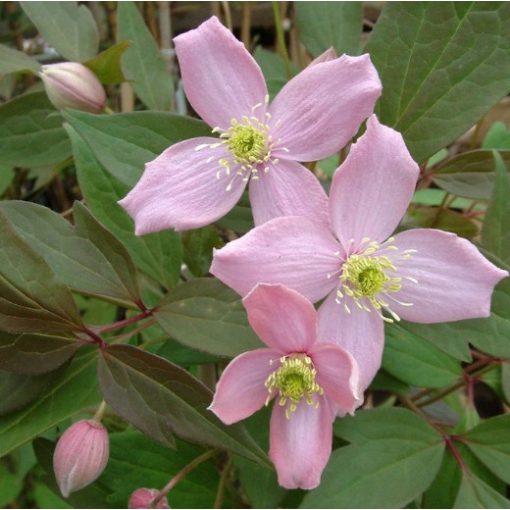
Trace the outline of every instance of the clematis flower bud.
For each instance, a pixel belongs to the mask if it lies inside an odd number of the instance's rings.
[[[164,509],[168,509],[170,508],[166,497],[164,497],[158,502],[156,506],[152,506],[154,499],[158,496],[159,492],[157,489],[141,488],[134,491],[131,495],[128,502],[128,509],[147,509],[151,508]]]
[[[68,497],[70,493],[78,490],[90,484],[100,476],[106,466],[109,455],[109,440],[107,431],[103,425],[94,420],[81,420],[69,427],[60,438],[55,449],[53,461],[55,476],[61,492],[64,497]]]
[[[93,113],[101,112],[105,106],[106,96],[105,91],[94,73],[82,64],[71,62],[60,63],[42,66],[40,76],[44,83],[47,94],[50,100],[56,108],[60,109],[67,108],[72,108]]]

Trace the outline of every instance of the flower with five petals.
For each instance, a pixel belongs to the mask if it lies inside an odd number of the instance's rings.
[[[176,37],[174,41],[187,97],[194,109],[220,138],[204,137],[187,140],[173,145],[148,164],[139,182],[120,203],[135,220],[135,232],[140,235],[169,228],[184,230],[202,227],[222,217],[236,204],[250,180],[250,197],[255,223],[260,224],[274,217],[297,214],[320,218],[327,222],[327,198],[317,178],[297,161],[314,161],[334,154],[354,136],[363,120],[367,118],[381,92],[381,83],[369,56],[332,58],[328,52],[286,84],[270,105],[264,75],[246,48],[214,16],[197,28]]]
[[[244,353],[237,357],[227,366],[218,383],[210,409],[227,425],[246,418],[274,399],[270,425],[270,457],[276,467],[279,484],[288,489],[296,488],[311,489],[319,485],[322,472],[330,456],[332,447],[332,423],[336,414],[352,413],[360,403],[357,365],[351,355],[337,345],[317,342],[317,314],[311,302],[295,291],[279,285],[266,285],[260,284],[243,300],[251,327],[268,347]]]
[[[419,172],[418,166],[412,159],[399,132],[380,124],[374,114],[369,119],[366,132],[351,149],[347,158],[334,175],[329,198],[330,227],[304,217],[276,218],[256,228],[215,253],[211,270],[214,275],[242,295],[246,295],[258,282],[283,284],[298,291],[314,302],[325,299],[319,310],[319,338],[338,343],[352,354],[360,367],[360,378],[363,389],[367,387],[380,366],[384,340],[383,322],[403,319],[420,323],[444,322],[489,316],[493,287],[508,274],[484,258],[472,243],[454,234],[434,229],[413,229],[391,236],[405,212],[413,195]]]

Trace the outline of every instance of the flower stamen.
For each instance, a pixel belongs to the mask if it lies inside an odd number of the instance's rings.
[[[316,370],[313,365],[311,358],[303,354],[295,354],[295,355],[280,357],[280,367],[268,376],[265,382],[265,386],[268,390],[267,405],[272,397],[277,394],[279,394],[278,405],[283,406],[287,406],[285,413],[288,420],[303,398],[306,403],[316,408],[320,405],[316,397],[324,394],[323,388],[316,383]]]

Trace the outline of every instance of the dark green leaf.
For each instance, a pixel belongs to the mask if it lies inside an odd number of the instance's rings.
[[[95,349],[93,353],[87,352],[77,357],[62,371],[50,390],[39,398],[29,406],[13,414],[0,418],[0,458],[53,427],[62,421],[72,416],[85,407],[97,404],[100,400],[96,386],[96,370],[95,366],[96,354]]]
[[[382,122],[393,127],[402,133],[415,160],[422,162],[470,128],[491,106],[508,93],[510,86],[510,4],[503,2],[388,2],[385,6],[372,34],[367,48],[383,82],[383,94],[379,104],[379,115]]]
[[[452,158],[437,169],[433,174],[433,182],[450,193],[460,196],[473,199],[490,199],[494,189],[495,169],[493,151],[487,150],[477,150],[466,152]],[[501,154],[506,163],[510,163],[510,151],[502,151]]]
[[[493,473],[506,482],[510,484],[510,415],[499,416],[483,422],[464,435],[467,445],[480,461],[484,463]]]
[[[402,227],[407,229],[414,228],[434,228],[451,232],[466,238],[470,239],[474,237],[478,234],[478,227],[475,223],[458,212],[448,209],[433,207],[415,206],[409,209],[402,223]]]
[[[35,332],[43,331],[47,332],[72,331],[81,328],[81,320],[70,291],[60,282],[41,256],[36,253],[17,233],[12,227],[4,214],[0,212],[0,238],[3,246],[0,252],[0,330],[16,333]]]
[[[0,196],[2,196],[9,187],[15,175],[14,169],[9,166],[0,165]]]
[[[0,75],[3,75],[21,71],[25,71],[37,73],[41,67],[39,63],[24,53],[6,46],[0,45]]]
[[[507,403],[510,403],[510,362],[506,361],[502,363],[501,370],[501,385],[503,394],[505,399]]]
[[[471,360],[471,355],[469,345],[464,333],[456,330],[457,323],[419,324],[402,321],[397,324],[398,330],[407,332],[407,336],[414,336],[431,343],[440,350],[458,360],[467,362]]]
[[[120,83],[126,80],[122,71],[121,64],[121,58],[125,51],[130,47],[131,43],[128,41],[122,41],[105,50],[89,61],[85,62],[85,65],[94,72],[100,81],[105,84],[115,84]]]
[[[212,354],[232,357],[243,352],[263,346],[248,325],[246,314],[239,296],[216,279],[206,278],[193,280],[178,286],[169,293],[155,312],[154,316],[160,325],[169,335],[185,345]]]
[[[510,193],[510,177],[508,176],[505,164],[498,152],[494,151],[494,155],[496,171],[496,184],[493,195],[485,216],[482,232],[482,242],[484,247],[503,261],[510,264],[510,203],[509,199]]]
[[[60,336],[56,336],[45,334],[12,334],[0,332],[0,369],[7,370],[24,374],[39,374],[51,371],[57,368],[74,355],[74,354],[82,344],[75,338]]]
[[[238,425],[226,426],[219,421],[212,412],[207,410],[212,400],[212,392],[185,370],[159,357],[130,346],[113,345],[103,351],[99,361],[99,381],[104,398],[119,415],[137,427],[150,437],[168,446],[174,446],[173,432],[184,439],[230,450],[252,460],[263,464],[267,463],[266,456],[249,435]]]
[[[386,329],[387,337],[383,357],[383,367],[390,373],[411,385],[430,388],[439,388],[455,382],[463,373],[459,362],[455,360],[421,337],[409,333],[397,324],[393,324]]]
[[[245,233],[254,228],[254,223],[249,200],[248,193],[245,192],[238,203],[228,214],[216,222],[220,227],[232,230],[239,233]]]
[[[85,139],[93,153],[106,170],[123,183],[132,187],[142,175],[145,163],[151,161],[169,146],[182,140],[194,137],[210,135],[210,130],[205,124],[198,120],[163,112],[136,112],[108,115],[97,115],[74,111],[66,111],[63,115],[77,132]]]
[[[341,448],[334,451],[322,476],[321,486],[305,495],[301,508],[401,508],[419,496],[428,487],[438,471],[441,462],[444,446],[440,437],[431,433],[430,437],[427,441],[421,440],[392,438],[370,441]]]
[[[106,469],[99,481],[110,490],[109,502],[113,504],[115,508],[124,508],[132,492],[140,487],[142,479],[144,487],[160,488],[167,484],[168,480],[195,458],[202,454],[204,450],[180,440],[176,441],[177,451],[167,449],[136,431],[129,431],[110,434],[110,458]],[[208,461],[199,466],[181,480],[177,486],[171,490],[168,499],[172,508],[212,508],[215,499],[219,478],[212,461]]]
[[[425,443],[439,439],[437,432],[420,417],[408,410],[401,408],[378,408],[371,410],[366,410],[358,411],[355,416],[347,416],[336,421],[334,427],[335,434],[351,443],[360,445],[369,441],[397,438],[410,441],[413,440]]]
[[[510,508],[510,501],[483,481],[472,474],[464,473],[458,494],[453,508],[485,508],[489,509],[498,508]]]
[[[356,55],[360,54],[361,35],[363,24],[363,7],[362,2],[315,2],[305,1],[295,3],[297,27],[301,41],[312,55],[316,57],[331,47],[335,48],[338,55],[345,53],[351,55]]]
[[[76,225],[75,229],[77,235],[92,242],[95,247],[99,250],[106,260],[112,274],[116,276],[127,297],[140,307],[142,307],[137,278],[137,271],[126,249],[113,234],[100,224],[87,208],[80,203],[76,201],[73,208],[73,215]]]
[[[69,141],[62,126],[62,119],[48,100],[45,93],[28,94],[20,96],[0,106],[0,162],[7,165],[29,167],[55,164],[67,158],[71,152]]]
[[[0,210],[9,220],[11,225],[35,251],[39,253],[64,283],[75,291],[90,295],[106,297],[131,307],[136,307],[140,300],[135,268],[126,250],[118,240],[95,219],[81,203],[75,201],[74,210],[75,228],[60,215],[47,208],[33,203],[18,201],[5,201],[0,203]]]
[[[196,276],[205,276],[209,271],[212,259],[212,253],[214,248],[219,248],[224,245],[217,231],[213,226],[208,226],[200,229],[188,231],[182,234],[183,248],[184,248],[183,259],[191,273]]]
[[[122,59],[122,65],[126,78],[132,81],[133,88],[138,96],[146,105],[149,109],[160,110],[167,110],[171,108],[173,93],[173,84],[158,47],[145,23],[134,2],[128,1],[117,4],[117,17],[118,39],[132,41],[132,46],[127,50]]]
[[[510,150],[510,131],[506,127],[506,125],[502,122],[495,122],[490,128],[487,133],[484,139],[482,144],[482,148],[487,149],[494,149],[499,150],[503,149]]]
[[[56,377],[56,372],[35,376],[24,375],[0,370],[0,416],[8,414],[22,408],[34,400],[40,395],[49,390]]]
[[[73,149],[80,187],[88,206],[99,220],[124,244],[132,258],[139,268],[160,284],[169,287],[175,285],[179,278],[181,265],[182,249],[180,236],[175,231],[168,231],[139,237],[134,235],[134,223],[127,214],[116,202],[128,193],[128,188],[119,182],[106,172],[97,161],[89,147],[75,131],[70,128],[68,129],[73,145]]]
[[[71,61],[82,62],[90,59],[96,55],[99,44],[99,36],[96,24],[92,15],[86,6],[73,1],[48,2],[38,1],[33,2],[21,1],[21,6],[47,43],[55,48],[62,56]]]

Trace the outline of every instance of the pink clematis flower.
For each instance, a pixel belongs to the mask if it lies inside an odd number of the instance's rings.
[[[369,56],[334,58],[329,51],[286,84],[270,106],[266,84],[259,66],[243,45],[214,16],[197,28],[175,38],[175,45],[187,98],[194,109],[220,136],[190,139],[173,145],[148,164],[139,182],[120,203],[135,220],[135,231],[139,235],[170,228],[181,230],[197,228],[213,222],[225,215],[237,202],[250,180],[250,197],[255,223],[260,224],[274,217],[301,214],[327,221],[327,196],[313,174],[295,161],[315,161],[335,153],[353,137],[362,121],[367,118],[381,92],[381,83]]]
[[[268,348],[259,349],[245,353],[237,357],[227,366],[217,385],[215,396],[210,408],[225,424],[232,424],[251,415],[274,398],[270,427],[270,457],[276,468],[279,484],[288,489],[298,488],[311,489],[319,485],[322,472],[330,456],[332,447],[332,424],[336,413],[342,415],[353,412],[360,403],[357,365],[351,355],[337,345],[317,342],[317,314],[311,302],[295,291],[279,285],[266,285],[260,284],[243,300],[251,326]]]
[[[508,274],[485,259],[472,243],[453,234],[433,229],[418,229],[406,231],[390,237],[406,210],[414,192],[419,170],[409,153],[400,134],[384,125],[374,115],[369,119],[366,132],[351,149],[347,158],[335,173],[330,192],[329,208],[331,229],[304,217],[289,217],[273,219],[215,253],[211,272],[243,296],[258,282],[283,284],[293,288],[315,302],[326,298],[319,310],[319,337],[340,344],[353,355],[359,365],[362,387],[366,388],[380,366],[384,340],[383,322],[403,319],[420,323],[431,323],[489,316],[491,296],[495,285]]]

